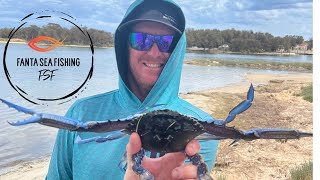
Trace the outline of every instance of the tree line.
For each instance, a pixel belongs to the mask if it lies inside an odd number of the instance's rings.
[[[187,47],[197,47],[207,49],[218,48],[222,46],[224,47],[228,47],[230,51],[237,52],[273,52],[281,50],[286,51],[290,50],[297,45],[306,42],[302,36],[297,36],[287,35],[283,37],[276,36],[276,37],[269,33],[256,32],[243,30],[243,31],[232,29],[225,30],[209,29],[186,29],[187,41]],[[308,42],[308,49],[312,49],[312,38]]]
[[[69,29],[62,27],[58,24],[50,23],[42,27],[39,27],[35,25],[32,25],[28,27],[22,27],[14,34],[13,38],[23,39],[24,40],[29,41],[34,38],[38,36],[48,36],[56,39],[60,41],[64,40],[62,44],[69,45],[88,45],[88,40],[77,27],[73,27]],[[84,32],[86,31],[89,33],[94,45],[99,47],[106,46],[113,46],[113,33],[107,32],[100,30],[85,27],[81,28]],[[10,28],[0,28],[0,38],[7,38],[12,29]]]
[[[298,44],[305,42],[308,43],[308,49],[313,49],[313,40],[305,41],[302,36],[296,36],[288,35],[283,37],[275,36],[269,33],[256,32],[250,31],[230,29],[225,30],[211,29],[186,29],[187,43],[187,47],[197,47],[205,49],[209,49],[222,47],[234,52],[275,52],[280,50],[285,51],[289,51]],[[70,29],[64,28],[58,24],[50,23],[45,26],[41,27],[34,25],[27,27],[23,27],[19,29],[14,36],[14,38],[24,39],[24,40],[28,41],[38,36],[43,35],[49,36],[60,41],[64,40],[63,44],[72,45],[88,45],[87,39],[76,26]],[[113,34],[105,31],[84,27],[83,30],[89,33],[94,45],[99,47],[106,46],[113,46]],[[8,28],[0,28],[0,38],[7,38],[12,29]]]

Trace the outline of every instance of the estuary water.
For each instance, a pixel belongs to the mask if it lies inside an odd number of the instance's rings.
[[[0,104],[0,174],[6,172],[8,168],[22,162],[39,158],[50,155],[55,141],[56,129],[34,124],[18,127],[10,126],[6,121],[11,121],[25,119],[25,115],[14,110],[1,103]],[[249,73],[257,73],[286,74],[291,73],[286,71],[259,70],[231,67],[208,67],[188,65],[184,64],[183,69],[180,90],[181,93],[204,90],[226,86],[234,83],[245,82],[244,76]],[[114,49],[110,48],[102,49],[96,48],[94,54],[94,66],[93,75],[86,88],[77,98],[85,97],[105,92],[116,89],[118,85],[118,75],[115,58]],[[64,115],[69,107],[75,100],[59,105],[53,106],[44,106],[34,105],[21,98],[16,91],[11,88],[5,76],[2,62],[0,68],[0,98],[2,98],[28,108],[43,112],[60,115]],[[229,54],[204,54],[186,53],[185,59],[210,59],[246,61],[295,62],[312,62],[312,56],[306,56],[302,55],[290,56],[239,55]],[[27,83],[29,78],[38,78],[38,75],[30,74],[23,71],[17,70],[14,76],[17,81],[29,86],[39,93],[64,93],[65,88],[52,87],[45,90],[36,84]],[[72,56],[85,56],[86,51],[85,48],[66,47],[60,47],[54,52],[58,53],[67,52]],[[78,79],[72,77],[79,77],[80,71],[69,70],[69,76],[59,77],[60,82],[65,82],[66,89],[70,85],[78,83]],[[25,45],[17,44],[13,44],[10,48],[11,55],[24,54],[25,56],[27,52]],[[5,44],[0,44],[0,50],[3,52]],[[1,60],[3,59],[3,53],[0,54]],[[247,83],[249,88],[250,82]]]

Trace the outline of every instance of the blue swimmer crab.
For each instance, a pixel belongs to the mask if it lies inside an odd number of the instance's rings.
[[[214,140],[233,139],[235,143],[240,140],[271,139],[297,139],[303,137],[310,137],[314,134],[292,129],[266,128],[268,129],[255,129],[244,132],[233,127],[226,126],[226,124],[234,120],[236,116],[248,109],[251,105],[254,98],[254,90],[251,83],[247,96],[247,100],[243,101],[231,110],[225,120],[216,120],[200,121],[193,117],[181,114],[178,112],[167,109],[150,111],[151,112],[141,111],[134,115],[122,119],[102,121],[96,121],[82,122],[78,120],[56,115],[36,112],[1,99],[0,101],[21,112],[32,115],[30,119],[8,123],[14,126],[18,126],[33,123],[37,123],[52,127],[82,132],[109,132],[114,131],[114,133],[105,137],[96,137],[82,140],[78,135],[76,142],[82,144],[92,142],[96,142],[100,143],[117,139],[135,132],[139,134],[142,144],[142,149],[136,154],[131,157],[133,161],[133,171],[139,175],[141,179],[151,180],[155,178],[152,174],[142,167],[142,160],[145,154],[145,150],[153,152],[167,153],[174,152],[184,151],[187,143],[194,139],[207,140]],[[212,179],[208,172],[208,168],[200,154],[196,154],[193,156],[187,156],[193,165],[197,166],[198,179]]]

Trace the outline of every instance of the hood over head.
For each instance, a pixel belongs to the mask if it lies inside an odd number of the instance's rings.
[[[129,7],[124,18],[118,27],[115,33],[115,50],[118,69],[120,77],[119,80],[119,89],[122,102],[135,107],[149,107],[155,104],[167,104],[178,97],[182,66],[186,47],[185,24],[185,18],[182,11],[179,6],[170,0],[137,0]],[[174,29],[177,33],[178,37],[176,46],[173,51],[157,81],[144,101],[142,103],[130,90],[127,83],[128,61],[128,40],[130,31],[134,24],[143,21],[151,21],[164,24]]]

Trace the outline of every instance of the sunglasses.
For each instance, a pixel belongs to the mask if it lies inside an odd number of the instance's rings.
[[[157,43],[158,48],[160,52],[169,53],[171,53],[173,50],[173,46],[172,46],[174,38],[174,36],[172,35],[152,35],[144,33],[136,32],[132,32],[134,33],[130,33],[130,46],[134,49],[140,51],[146,51],[150,50],[154,43]]]

